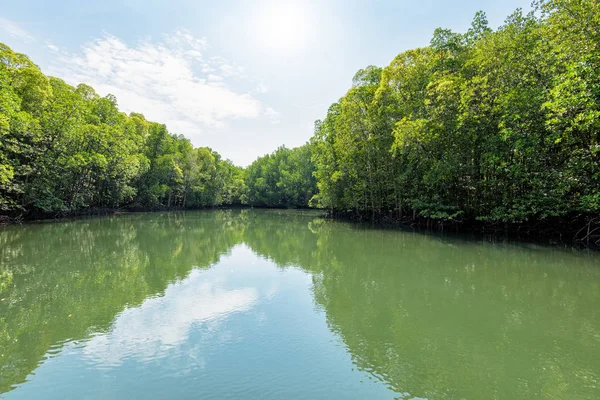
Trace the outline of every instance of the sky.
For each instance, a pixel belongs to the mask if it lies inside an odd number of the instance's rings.
[[[46,74],[59,77],[71,84],[88,83],[102,96],[109,94],[116,95],[120,110],[140,112],[149,120],[165,123],[170,132],[187,136],[195,146],[209,146],[239,166],[246,166],[258,157],[271,152],[280,146],[294,147],[304,144],[311,137],[315,120],[324,118],[329,105],[339,99],[350,87],[355,71],[368,65],[387,66],[399,52],[428,45],[434,30],[441,26],[461,33],[467,30],[475,13],[480,10],[486,12],[491,27],[495,29],[517,8],[530,9],[531,0],[249,0],[202,1],[198,0],[27,0],[0,0],[0,40],[16,51],[27,54]]]

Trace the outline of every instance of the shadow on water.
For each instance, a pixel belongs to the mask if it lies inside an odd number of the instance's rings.
[[[595,253],[469,240],[462,235],[429,235],[325,220],[315,213],[268,210],[221,210],[183,213],[138,214],[11,227],[0,230],[0,393],[8,391],[25,380],[46,358],[58,353],[62,344],[108,331],[117,315],[126,308],[139,306],[147,297],[161,296],[171,283],[185,279],[194,269],[211,268],[237,244],[244,243],[256,254],[275,263],[282,269],[299,268],[312,275],[313,300],[325,313],[328,326],[342,340],[355,365],[395,391],[431,399],[490,398],[599,398],[600,362],[595,354],[600,346],[600,257]]]

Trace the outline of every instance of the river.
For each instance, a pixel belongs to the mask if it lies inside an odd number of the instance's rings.
[[[148,213],[10,226],[0,230],[0,398],[11,399],[422,399],[600,399],[600,254],[582,251],[377,228],[322,219],[319,213],[269,210],[220,210],[179,213]]]

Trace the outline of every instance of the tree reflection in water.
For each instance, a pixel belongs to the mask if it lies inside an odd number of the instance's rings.
[[[248,311],[259,295],[250,287],[223,292],[200,272],[214,266],[237,245],[247,246],[255,255],[274,262],[280,269],[299,268],[311,275],[314,301],[325,313],[329,329],[340,337],[356,366],[396,391],[430,399],[478,398],[540,398],[593,397],[598,394],[600,363],[594,353],[600,346],[600,272],[597,255],[546,248],[541,249],[379,229],[323,220],[315,213],[242,210],[222,210],[184,213],[143,214],[8,227],[0,233],[0,393],[11,390],[65,343],[86,340],[85,353],[110,366],[122,362],[123,354],[136,348],[141,356],[156,357],[163,348],[184,342],[191,323],[215,321],[228,313]],[[160,319],[160,325],[145,315]]]

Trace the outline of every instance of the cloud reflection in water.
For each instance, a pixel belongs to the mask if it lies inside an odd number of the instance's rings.
[[[196,271],[183,281],[172,284],[166,289],[164,296],[147,299],[140,307],[127,309],[118,316],[110,332],[93,337],[84,348],[85,357],[99,366],[108,367],[120,366],[126,359],[132,358],[145,363],[165,356],[170,349],[177,348],[185,343],[194,327],[202,326],[204,335],[228,335],[218,327],[232,314],[247,311],[257,304],[259,297],[257,289],[252,287],[231,289],[225,288],[226,278],[221,275],[214,276],[213,271]]]

